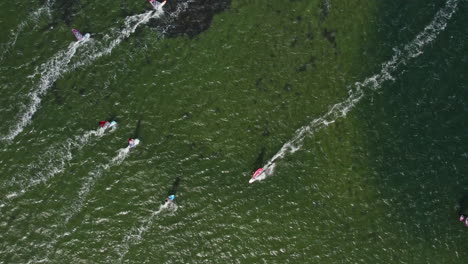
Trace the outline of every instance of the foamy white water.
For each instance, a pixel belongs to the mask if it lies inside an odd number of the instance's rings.
[[[124,21],[124,28],[120,30],[114,29],[109,31],[118,31],[112,36],[106,35],[102,42],[107,43],[110,39],[110,43],[103,47],[96,46],[100,42],[92,41],[95,46],[90,46],[80,54],[80,60],[72,65],[68,65],[70,61],[75,54],[77,48],[89,40],[75,42],[71,44],[66,52],[61,52],[56,55],[50,60],[41,66],[40,71],[36,71],[31,77],[41,73],[40,82],[37,89],[27,95],[32,102],[26,108],[16,124],[12,127],[7,135],[0,137],[0,139],[8,141],[12,140],[23,131],[26,126],[31,122],[32,117],[38,109],[42,100],[41,97],[45,95],[48,90],[58,78],[65,73],[73,70],[82,66],[89,65],[97,59],[103,56],[111,53],[114,48],[136,31],[138,27],[147,23],[152,19],[161,17],[164,13],[162,8],[157,9],[148,11],[144,13],[126,17]],[[174,19],[182,12],[188,8],[188,4],[194,1],[192,0],[178,4],[176,11],[169,14],[170,19]],[[51,5],[56,0],[50,0]]]
[[[47,13],[50,18],[50,7],[54,4],[55,0],[47,0],[45,4],[41,7],[33,12],[30,13],[17,27],[9,41],[7,43],[3,44],[4,47],[2,53],[0,57],[0,62],[4,60],[5,55],[12,49],[13,49],[19,36],[26,26],[32,22],[36,22],[40,16],[41,17],[44,13]]]
[[[105,134],[106,129],[102,128],[98,128],[98,129],[85,132],[86,133],[68,139],[63,143],[51,146],[43,155],[40,155],[40,160],[36,163],[30,164],[26,170],[29,171],[35,171],[34,176],[25,181],[22,179],[14,179],[9,182],[10,185],[16,185],[18,181],[20,182],[21,190],[16,192],[10,193],[6,195],[6,199],[10,199],[18,197],[28,192],[33,187],[39,184],[47,182],[49,180],[59,173],[62,173],[67,165],[73,157],[72,152],[80,150],[89,143],[92,138],[97,138],[101,137]],[[107,131],[112,132],[116,128],[115,126],[107,130]]]
[[[166,26],[167,27],[162,28],[161,33],[162,35],[166,34],[168,29],[172,26],[172,22],[180,15],[180,13],[188,9],[190,3],[194,2],[194,0],[188,0],[188,1],[178,4],[176,10],[173,12],[168,14],[169,19],[166,22],[165,20]]]
[[[42,100],[42,98],[57,79],[64,73],[68,71],[67,67],[66,67],[75,54],[78,48],[90,40],[88,39],[80,41],[72,42],[67,49],[59,52],[48,61],[40,66],[31,77],[31,78],[39,74],[40,78],[39,83],[35,89],[28,94],[28,96],[31,102],[27,106],[20,115],[19,119],[6,136],[1,137],[2,140],[12,140],[25,129],[23,128],[30,123],[32,117],[38,109]]]
[[[358,82],[350,87],[348,98],[343,101],[332,106],[329,111],[320,117],[313,120],[311,123],[296,130],[294,137],[283,145],[279,151],[269,160],[263,168],[265,172],[254,181],[261,181],[273,174],[277,162],[289,153],[294,153],[302,147],[305,136],[312,134],[341,118],[345,117],[350,110],[355,107],[365,94],[363,88],[369,88],[373,90],[378,90],[382,85],[386,81],[394,80],[392,74],[411,59],[423,54],[423,48],[436,39],[440,32],[444,30],[452,16],[456,11],[459,0],[450,0],[446,2],[446,6],[437,12],[431,23],[426,26],[410,43],[406,45],[400,50],[396,50],[391,60],[382,64],[382,67],[380,72],[366,79],[362,82]]]
[[[38,109],[43,97],[51,86],[65,73],[84,65],[88,65],[98,58],[111,53],[113,49],[132,34],[140,25],[145,24],[151,19],[159,17],[164,13],[161,9],[144,12],[144,13],[127,17],[124,22],[124,28],[120,30],[107,47],[98,50],[91,48],[80,55],[80,61],[71,66],[67,65],[75,54],[78,47],[92,39],[88,39],[71,43],[66,51],[60,52],[47,62],[42,65],[30,78],[40,74],[41,78],[37,88],[28,94],[31,102],[26,108],[15,125],[10,130],[6,136],[0,137],[3,140],[12,140],[23,131],[26,126],[31,122],[32,117]],[[109,36],[106,36],[105,41],[113,38]],[[97,41],[92,42],[97,44]]]
[[[148,23],[151,19],[160,17],[165,12],[161,9],[151,10],[144,13],[127,17],[124,21],[124,28],[117,33],[115,37],[112,37],[108,35],[105,36],[104,41],[112,39],[109,44],[105,47],[96,48],[88,50],[88,54],[84,54],[82,60],[74,64],[73,64],[71,68],[75,69],[82,66],[91,64],[94,61],[102,56],[110,54],[114,48],[120,44],[123,40],[127,38],[136,31],[139,26]]]
[[[128,252],[131,246],[140,243],[143,239],[144,235],[152,225],[154,218],[165,210],[176,211],[178,206],[172,202],[170,203],[166,203],[160,206],[158,210],[153,212],[140,226],[134,228],[124,236],[123,243],[117,248],[117,252],[119,256],[117,263],[122,263],[125,256]]]
[[[131,151],[131,147],[127,147],[118,150],[117,155],[112,158],[108,163],[100,166],[90,173],[86,181],[82,186],[79,192],[78,197],[74,202],[71,207],[69,211],[65,214],[64,218],[65,218],[64,222],[58,225],[58,227],[63,227],[67,225],[72,217],[73,217],[82,210],[83,207],[89,193],[92,189],[97,180],[101,177],[103,173],[112,167],[120,164],[127,158]],[[45,245],[41,245],[47,247],[47,253],[45,257],[40,259],[36,257],[27,262],[29,263],[46,263],[50,262],[49,256],[53,253],[53,249],[59,241],[59,239],[67,235],[67,233],[63,233],[61,234],[57,234],[49,243]]]
[[[109,163],[102,165],[90,173],[87,178],[86,181],[81,188],[79,192],[78,197],[74,202],[71,209],[70,209],[69,213],[65,218],[65,224],[68,223],[71,218],[79,212],[80,212],[89,193],[92,189],[97,180],[100,178],[105,171],[114,166],[119,165],[127,158],[131,150],[130,146],[119,150],[118,150],[117,154]]]

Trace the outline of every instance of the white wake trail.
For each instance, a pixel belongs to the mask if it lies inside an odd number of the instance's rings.
[[[366,79],[362,82],[358,82],[351,86],[349,91],[349,95],[347,99],[332,106],[330,110],[322,116],[313,120],[311,123],[296,130],[294,137],[283,145],[281,149],[269,160],[263,168],[264,172],[255,181],[263,180],[274,173],[276,162],[284,157],[287,153],[293,153],[301,148],[306,135],[312,134],[334,122],[338,119],[345,117],[350,110],[355,107],[364,95],[364,88],[369,88],[373,90],[379,89],[385,81],[394,80],[392,75],[402,65],[406,64],[409,60],[418,56],[423,53],[422,49],[434,40],[446,27],[450,19],[456,11],[459,0],[449,0],[443,8],[437,12],[431,23],[426,26],[410,43],[404,46],[402,50],[396,50],[391,60],[383,64],[380,72]]]
[[[97,180],[101,177],[103,173],[113,166],[120,165],[128,156],[131,150],[130,146],[119,150],[117,154],[109,163],[102,165],[89,174],[89,177],[87,177],[86,181],[81,188],[79,192],[78,197],[74,202],[68,214],[65,218],[64,225],[65,225],[69,222],[71,218],[81,211],[85,201],[89,193],[92,189]]]
[[[37,110],[42,100],[42,98],[57,79],[68,70],[66,66],[74,56],[78,48],[90,40],[89,39],[81,41],[72,42],[65,51],[60,51],[48,61],[40,66],[33,75],[30,76],[31,78],[39,74],[40,75],[40,79],[36,89],[35,89],[27,95],[31,101],[24,110],[16,124],[12,127],[7,135],[0,138],[0,139],[8,141],[12,140],[25,129],[23,128],[30,123],[33,116]]]
[[[46,182],[58,174],[63,172],[68,163],[72,160],[73,156],[72,152],[80,150],[89,143],[91,139],[102,137],[107,130],[101,127],[95,130],[88,131],[81,135],[78,135],[73,138],[68,139],[59,145],[53,145],[43,154],[38,162],[28,166],[29,171],[34,171],[35,176],[31,178],[26,182],[19,184],[21,186],[21,190],[7,194],[5,198],[10,200],[19,197],[26,193],[32,188],[37,185]],[[20,180],[12,179],[9,183],[10,187],[17,184],[15,183]],[[114,127],[108,132],[111,132],[116,128]]]
[[[128,156],[131,150],[128,146],[125,148],[119,149],[117,155],[113,158],[106,164],[100,166],[90,173],[86,181],[82,186],[79,192],[78,197],[74,202],[69,210],[64,217],[65,219],[63,223],[57,226],[64,228],[75,215],[81,211],[83,207],[89,193],[92,189],[97,180],[101,177],[104,172],[114,166],[121,164]],[[61,233],[63,234],[58,234],[53,238],[51,240],[46,247],[47,251],[46,256],[40,259],[36,256],[27,263],[37,263],[50,262],[49,256],[54,253],[54,249],[55,245],[59,242],[60,238],[67,236],[70,233]]]
[[[157,9],[155,10],[151,10],[144,13],[127,17],[124,21],[124,27],[110,43],[106,47],[102,48],[98,51],[95,49],[91,49],[89,53],[82,56],[83,60],[74,64],[71,68],[75,69],[85,65],[88,65],[97,59],[103,56],[111,53],[113,49],[117,46],[124,40],[134,33],[139,26],[148,23],[151,19],[160,17],[164,13],[162,9]],[[105,40],[112,38],[110,36],[106,35]]]
[[[5,55],[14,47],[19,36],[24,29],[29,23],[34,22],[45,13],[47,13],[50,18],[50,9],[53,4],[54,4],[55,0],[47,0],[45,4],[41,7],[35,11],[31,13],[17,26],[15,31],[14,31],[13,35],[7,43],[3,44],[5,46],[0,57],[0,62],[4,60]]]
[[[125,236],[122,243],[117,250],[118,256],[119,254],[119,259],[116,263],[122,263],[123,259],[128,252],[131,246],[137,244],[143,240],[143,236],[148,230],[152,225],[152,223],[155,217],[165,210],[169,210],[173,212],[177,211],[177,204],[170,202],[172,203],[166,203],[160,206],[158,210],[153,212],[139,227],[134,228],[128,233]]]
[[[41,76],[38,88],[28,94],[31,102],[26,108],[16,124],[12,127],[7,135],[0,138],[3,140],[10,141],[23,131],[26,126],[31,122],[32,117],[38,109],[43,97],[51,86],[65,73],[75,69],[78,67],[89,64],[100,57],[111,53],[111,51],[125,39],[129,37],[140,25],[145,24],[151,19],[161,16],[163,13],[162,9],[146,11],[145,13],[127,17],[124,22],[124,27],[110,43],[108,46],[99,51],[92,49],[85,50],[83,54],[79,56],[82,61],[70,66],[69,62],[75,54],[77,48],[86,42],[90,41],[90,39],[71,43],[66,52],[60,52],[47,62],[40,66],[40,70],[35,72],[31,77],[35,77],[38,73]],[[98,41],[92,41],[94,44]],[[107,35],[107,39],[111,38]]]

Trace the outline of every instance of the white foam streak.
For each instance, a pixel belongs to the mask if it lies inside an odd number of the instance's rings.
[[[72,42],[65,51],[62,51],[56,54],[52,59],[41,65],[31,77],[40,74],[41,77],[37,88],[28,94],[31,102],[26,108],[13,128],[11,128],[9,134],[1,138],[3,140],[12,140],[25,129],[23,128],[31,122],[31,119],[37,110],[42,100],[42,97],[52,85],[63,73],[67,72],[67,68],[66,66],[74,56],[78,48],[89,40],[84,40],[82,41]]]
[[[47,62],[41,66],[39,71],[37,70],[31,77],[41,74],[40,82],[37,89],[28,94],[31,101],[18,121],[6,136],[1,137],[0,139],[9,141],[14,139],[17,135],[23,131],[25,126],[27,126],[31,121],[32,117],[38,109],[42,100],[41,98],[58,78],[63,74],[78,67],[89,64],[101,56],[108,54],[126,38],[130,36],[140,25],[145,24],[151,19],[159,16],[163,13],[160,9],[155,11],[151,10],[142,14],[127,17],[124,22],[125,26],[114,40],[112,40],[108,47],[99,52],[89,54],[88,56],[81,56],[83,60],[70,67],[67,67],[69,62],[75,54],[78,47],[91,40],[88,39],[71,43],[66,52],[60,52]]]
[[[58,78],[63,74],[74,69],[90,64],[97,59],[103,56],[111,53],[114,48],[136,31],[139,26],[148,23],[151,19],[160,17],[164,12],[161,7],[155,10],[151,10],[144,13],[127,17],[124,21],[124,28],[118,32],[116,37],[105,47],[101,49],[89,48],[79,55],[81,61],[69,66],[68,64],[75,53],[77,48],[85,42],[89,41],[89,39],[72,43],[69,47],[68,51],[59,53],[46,63],[41,66],[42,71],[34,73],[31,77],[41,73],[41,79],[38,89],[30,93],[29,96],[32,102],[27,107],[20,119],[9,132],[6,136],[0,137],[1,140],[11,141],[20,133],[25,129],[23,128],[30,123],[32,117],[38,109],[41,102],[41,98]],[[177,17],[179,13],[188,8],[188,4],[194,0],[191,0],[186,2],[179,4],[175,12],[169,14],[171,18]],[[112,39],[109,35],[105,35],[104,40]],[[98,44],[97,40],[91,43]]]
[[[116,263],[122,263],[123,259],[128,252],[131,246],[139,243],[143,240],[143,236],[148,230],[152,225],[153,219],[163,211],[166,210],[177,211],[177,205],[172,202],[170,203],[166,203],[160,206],[159,210],[153,212],[145,221],[145,222],[138,227],[134,228],[128,233],[125,236],[122,243],[117,250],[118,251],[119,259]]]
[[[89,193],[93,187],[96,182],[104,172],[113,166],[121,164],[129,154],[131,149],[128,147],[119,149],[117,155],[108,163],[99,167],[89,174],[87,180],[80,189],[78,197],[74,202],[69,212],[66,214],[65,219],[61,226],[64,227],[69,223],[70,219],[82,210],[85,201]],[[39,260],[37,256],[32,259],[27,263],[40,263],[45,261],[50,262],[49,257],[51,253],[54,253],[53,249],[58,242],[60,238],[65,236],[68,234],[66,233],[60,235],[57,234],[50,242],[47,246],[47,253],[45,257]]]
[[[41,7],[35,11],[29,14],[17,27],[9,41],[5,44],[5,48],[3,49],[2,54],[0,57],[0,61],[3,61],[5,55],[14,47],[19,36],[26,26],[31,22],[36,22],[39,17],[44,13],[47,13],[50,17],[50,7],[54,4],[55,0],[47,0],[47,2]]]
[[[165,20],[166,26],[161,29],[161,34],[166,34],[168,30],[172,25],[174,21],[179,15],[182,12],[188,9],[190,3],[194,2],[194,0],[189,0],[185,2],[179,4],[174,12],[168,14],[169,18],[166,22]]]
[[[446,28],[448,22],[456,11],[458,0],[449,0],[444,8],[438,11],[431,23],[426,26],[423,31],[418,34],[414,39],[401,50],[396,50],[391,60],[383,64],[380,72],[366,79],[362,82],[358,82],[350,87],[348,98],[342,102],[333,105],[329,111],[322,116],[313,120],[311,123],[296,130],[294,137],[283,145],[281,149],[269,160],[263,168],[265,172],[255,180],[260,181],[273,174],[277,161],[281,159],[288,153],[293,153],[302,147],[303,141],[306,135],[313,134],[320,129],[325,127],[329,124],[334,123],[337,119],[345,117],[350,110],[361,100],[364,95],[364,88],[369,88],[373,90],[379,89],[385,81],[395,80],[392,75],[398,69],[400,65],[407,63],[411,59],[417,57],[423,53],[422,49],[434,40],[438,35],[442,31]]]
[[[118,34],[116,38],[112,40],[108,46],[101,51],[92,53],[82,57],[84,58],[82,61],[78,62],[71,67],[74,69],[91,63],[95,60],[103,56],[111,53],[113,49],[121,43],[125,39],[135,32],[137,28],[141,25],[148,23],[152,18],[156,18],[162,15],[163,13],[162,9],[148,11],[142,14],[135,15],[127,17],[124,22],[124,27]],[[106,38],[110,38],[107,35]]]
[[[39,162],[28,165],[30,171],[39,171],[35,173],[35,177],[30,178],[28,182],[21,184],[21,191],[12,193],[6,195],[7,200],[18,197],[28,192],[33,187],[39,184],[47,182],[57,174],[63,172],[66,166],[73,157],[72,152],[79,150],[89,143],[90,140],[95,137],[102,137],[106,131],[103,127],[99,129],[88,131],[83,134],[68,139],[63,143],[58,146],[55,145],[49,148],[44,154]],[[10,185],[14,184],[17,180],[13,179],[10,183]],[[113,132],[113,129],[108,130]]]
[[[81,188],[79,192],[78,197],[74,202],[71,209],[69,214],[65,218],[65,224],[67,224],[71,218],[79,212],[80,212],[87,197],[89,193],[92,189],[97,180],[100,178],[103,172],[107,170],[113,166],[121,164],[129,154],[131,149],[128,147],[119,150],[116,156],[108,163],[99,167],[95,170],[89,174],[89,176],[86,181]]]

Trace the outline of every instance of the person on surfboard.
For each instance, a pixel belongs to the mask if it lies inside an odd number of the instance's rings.
[[[132,148],[136,147],[139,144],[140,140],[138,139],[130,139],[132,138],[128,139],[128,148],[132,149]]]
[[[173,195],[169,195],[165,200],[165,203],[169,203],[174,201],[175,197],[175,195],[171,194]]]
[[[459,219],[462,223],[464,221],[465,222],[465,226],[468,226],[468,216],[466,216],[463,214],[461,214]]]
[[[117,125],[117,122],[115,121],[110,121],[112,122],[106,121],[99,121],[99,127],[103,128],[104,129],[111,128]]]
[[[90,38],[90,34],[88,33],[87,33],[83,36],[78,30],[74,29],[72,29],[72,32],[77,40],[78,41],[85,39],[86,39]]]
[[[264,174],[264,169],[262,168],[260,168],[256,170],[253,174],[250,180],[249,179],[249,183],[251,183],[255,181],[263,172]]]

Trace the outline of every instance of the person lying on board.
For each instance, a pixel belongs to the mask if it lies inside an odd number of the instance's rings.
[[[128,139],[128,148],[132,149],[133,148],[137,146],[139,144],[140,140],[138,139]]]

